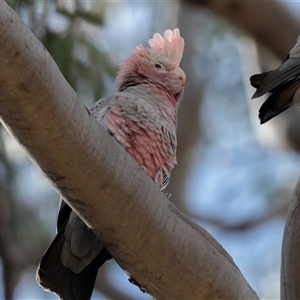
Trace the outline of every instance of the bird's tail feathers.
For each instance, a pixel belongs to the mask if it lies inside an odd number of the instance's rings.
[[[78,274],[76,274],[64,266],[61,262],[61,253],[65,238],[64,235],[65,223],[60,229],[52,243],[42,258],[37,270],[37,280],[44,290],[57,294],[61,300],[87,300],[91,298],[95,282],[99,267],[104,264],[104,262],[112,257],[105,248],[98,255],[83,271]]]

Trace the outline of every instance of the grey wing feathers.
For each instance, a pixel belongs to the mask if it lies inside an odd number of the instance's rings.
[[[259,113],[259,117],[262,123],[266,122],[295,104],[299,103],[298,90],[300,87],[300,37],[299,37],[296,44],[289,54],[284,62],[275,70],[251,76],[250,81],[251,85],[257,89],[253,96],[253,98],[259,97],[269,92],[272,93],[271,94],[261,107]]]
[[[273,71],[267,72],[260,74],[253,75],[250,79],[252,85],[257,89],[253,96],[253,98],[259,97],[268,92],[273,92],[277,87],[286,82],[299,76],[300,72],[300,58],[288,58],[279,68]]]
[[[300,80],[290,80],[279,87],[271,94],[261,107],[259,111],[259,117],[261,121],[261,124],[263,124],[295,104],[294,96],[300,86]]]
[[[103,98],[99,100],[89,109],[90,113],[94,116],[101,125],[105,127],[105,117],[110,109],[110,102],[113,97],[114,96],[108,96],[110,97]]]
[[[91,262],[101,251],[104,248],[93,233],[74,211],[72,211],[69,220],[66,225],[64,233],[65,239],[61,254],[61,261],[64,266],[67,267],[77,274],[83,271],[84,268],[88,266]]]
[[[106,249],[97,241],[95,236],[63,200],[62,200],[59,212],[57,223],[58,232],[54,240],[49,247],[42,258],[37,271],[37,280],[42,287],[57,294],[60,299],[69,300],[86,300],[90,299],[99,267],[107,260],[112,258]],[[73,246],[71,245],[73,239]]]
[[[280,66],[275,70],[254,75],[250,79],[252,87],[258,88],[253,96],[253,98],[259,97],[268,92],[272,92],[280,85],[286,82],[291,79],[299,76],[300,70],[300,35],[297,40],[296,44],[291,50],[289,54]]]
[[[90,299],[99,267],[107,260],[111,258],[111,255],[104,248],[97,257],[81,272],[77,274],[64,266],[61,261],[61,252],[65,241],[64,232],[65,223],[60,229],[52,243],[42,258],[37,271],[37,280],[42,287],[47,290],[56,293],[60,299],[67,300],[86,300]]]

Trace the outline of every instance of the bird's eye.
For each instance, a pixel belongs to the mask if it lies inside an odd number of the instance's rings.
[[[161,64],[157,63],[156,65],[155,63],[155,67],[158,68],[162,68]]]

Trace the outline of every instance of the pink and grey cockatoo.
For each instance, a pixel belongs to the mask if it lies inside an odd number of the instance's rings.
[[[300,101],[300,37],[298,37],[297,43],[292,49],[282,64],[275,70],[253,75],[250,79],[251,85],[257,89],[252,98],[260,97],[270,91],[271,94],[261,107],[259,113],[259,117],[262,124],[266,122],[295,104],[299,105]]]
[[[121,66],[116,79],[117,92],[111,96],[101,99],[89,110],[98,121],[132,157],[153,180],[163,192],[169,181],[170,174],[176,163],[176,149],[177,145],[176,130],[178,104],[183,95],[186,76],[179,66],[183,54],[184,42],[178,29],[171,30],[167,29],[162,36],[156,32],[149,41],[149,49],[139,45]],[[91,297],[98,270],[104,262],[112,257],[93,233],[68,205],[62,200],[57,221],[57,234],[54,240],[42,258],[37,271],[37,280],[43,288],[58,295],[61,299],[74,300],[87,300]]]

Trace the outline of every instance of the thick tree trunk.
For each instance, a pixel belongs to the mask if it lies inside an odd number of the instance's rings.
[[[257,299],[257,296],[249,286],[229,255],[205,230],[193,223],[180,213],[120,146],[112,139],[89,113],[74,91],[65,80],[47,51],[40,43],[4,0],[0,0],[0,114],[1,120],[10,133],[17,139],[31,158],[57,190],[93,230],[122,267],[142,289],[157,299]]]
[[[300,178],[295,188],[293,197],[289,207],[284,233],[282,248],[281,275],[281,299],[300,299],[300,278],[299,274],[300,266],[300,202]]]

